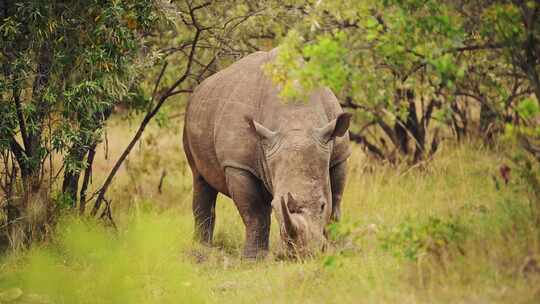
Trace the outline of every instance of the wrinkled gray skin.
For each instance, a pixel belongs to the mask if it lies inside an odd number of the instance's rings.
[[[303,255],[319,249],[325,244],[324,228],[331,220],[338,221],[340,217],[340,204],[346,177],[346,160],[350,154],[348,134],[350,115],[343,112],[334,94],[327,87],[311,92],[307,103],[284,103],[278,98],[279,90],[263,72],[262,66],[275,58],[277,50],[269,52],[257,52],[242,59],[226,69],[210,77],[197,87],[190,99],[185,118],[184,139],[184,149],[193,174],[193,208],[196,238],[205,243],[211,243],[215,220],[215,202],[218,191],[232,198],[246,227],[244,257],[257,258],[265,255],[268,249],[271,214],[273,209],[280,225],[281,237],[291,252]]]

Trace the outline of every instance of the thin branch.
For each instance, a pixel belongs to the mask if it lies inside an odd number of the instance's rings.
[[[168,60],[167,62],[166,60],[161,69],[155,84],[151,98],[150,104],[150,108],[153,104],[153,102],[156,96],[157,91],[159,84],[160,84],[165,71],[166,70],[168,65]]]
[[[105,207],[100,217],[100,219],[102,219],[107,218],[115,230],[118,230],[117,226],[112,216],[111,207],[112,200],[110,200],[104,199],[105,203]]]
[[[96,150],[97,143],[94,143],[92,147],[89,149],[87,157],[86,166],[86,167],[80,192],[80,197],[79,212],[81,215],[84,214],[87,201],[86,199],[86,195],[88,187],[89,184],[92,176],[92,168],[96,151],[95,148]]]
[[[208,1],[200,5],[196,6],[192,8],[191,7],[191,12],[195,12],[197,10],[201,9],[210,5],[214,2],[212,1]]]
[[[457,96],[463,96],[471,98],[476,100],[480,103],[484,103],[484,102],[483,98],[480,97],[471,93],[463,91],[457,91],[453,94]]]
[[[190,89],[178,89],[180,90],[176,90],[172,92],[167,95],[167,98],[172,96],[184,93],[191,93],[194,91]]]
[[[163,95],[161,95],[155,107],[145,115],[135,135],[117,161],[108,176],[103,185],[100,189],[91,213],[92,216],[95,216],[100,208],[102,203],[105,199],[105,195],[114,178],[120,167],[138,141],[141,137],[146,127],[151,120],[157,113],[166,100],[167,100],[180,84],[184,82],[190,74],[200,35],[203,30],[199,27],[194,14],[193,9],[190,9],[190,15],[196,29],[186,68],[183,75],[172,85],[167,90]],[[158,76],[156,87],[158,87],[161,80]]]
[[[26,163],[26,156],[24,151],[20,144],[18,143],[14,137],[11,137],[7,140],[9,140],[10,149],[14,156],[21,170],[21,175],[24,179],[29,174]]]
[[[409,127],[405,124],[394,114],[385,109],[383,109],[383,112],[388,115],[392,117],[396,122],[398,124],[407,132],[408,136],[412,138],[414,140],[416,148],[423,149],[422,145],[419,142],[417,138],[411,131]]]
[[[356,110],[356,109],[360,109],[371,112],[371,110],[364,106],[359,104],[355,103],[350,96],[347,96],[344,102],[340,103],[341,106],[345,108],[350,108]]]
[[[16,112],[19,124],[20,132],[21,130],[21,135],[23,142],[26,151],[31,151],[30,142],[27,132],[27,129],[26,124],[22,110],[22,107],[20,97],[20,91],[13,89],[13,96],[15,104]]]
[[[349,131],[349,136],[352,141],[363,145],[367,148],[367,150],[379,159],[381,160],[385,159],[384,153],[376,146],[367,140],[367,138],[359,133],[357,133]]]
[[[463,47],[449,49],[447,52],[451,53],[469,51],[484,50],[495,49],[499,49],[510,46],[506,43],[486,43],[488,44],[475,45],[471,45]]]

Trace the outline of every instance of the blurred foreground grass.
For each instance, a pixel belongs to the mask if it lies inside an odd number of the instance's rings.
[[[110,194],[119,230],[115,232],[96,223],[65,217],[60,223],[52,240],[24,252],[14,253],[0,260],[0,303],[337,303],[540,303],[540,233],[525,185],[514,170],[507,186],[498,175],[498,168],[506,162],[504,153],[482,148],[472,143],[454,147],[446,145],[430,163],[411,169],[394,167],[373,163],[356,147],[350,162],[350,173],[343,204],[343,222],[329,227],[332,244],[327,252],[306,262],[277,260],[280,244],[274,220],[271,239],[272,251],[266,261],[246,262],[240,259],[244,228],[232,202],[221,196],[218,201],[215,246],[208,249],[192,243],[191,178],[182,153],[178,128],[160,129],[153,127],[123,169]],[[129,129],[124,121],[118,121],[109,130],[108,159],[99,158],[94,177],[96,188],[128,140]]]

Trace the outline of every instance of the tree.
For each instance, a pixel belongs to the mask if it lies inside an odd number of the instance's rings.
[[[14,247],[38,238],[59,208],[78,209],[80,214],[85,214],[87,204],[95,199],[90,214],[112,219],[106,193],[120,167],[142,135],[147,125],[159,112],[164,103],[182,94],[191,92],[192,88],[220,68],[272,41],[274,33],[267,27],[255,27],[255,18],[271,27],[272,14],[282,11],[272,11],[270,5],[278,5],[272,1],[255,2],[203,1],[142,1],[138,0],[120,1],[87,0],[74,3],[66,1],[23,0],[0,4],[2,43],[0,47],[3,73],[0,77],[0,153],[3,161],[2,188],[6,197],[2,202],[3,212],[7,217],[0,226],[8,228],[7,235]],[[94,194],[89,194],[95,149],[102,139],[107,120],[119,104],[144,115],[135,135],[107,178]],[[31,213],[37,209],[46,214],[38,222]],[[61,168],[54,167],[59,157]],[[20,235],[19,242],[14,235]]]
[[[389,1],[330,1],[302,4],[305,17],[287,37],[279,61],[270,68],[275,80],[283,86],[283,95],[294,98],[298,87],[308,90],[319,84],[330,86],[339,96],[344,106],[355,111],[359,125],[351,134],[352,139],[361,143],[375,156],[393,161],[404,158],[414,163],[432,154],[438,146],[438,131],[433,129],[433,120],[437,121],[439,126],[449,125],[460,138],[467,127],[466,107],[476,100],[483,109],[484,129],[493,117],[509,117],[508,111],[535,86],[538,63],[536,57],[537,23],[538,5],[533,1],[516,1],[512,3],[492,1],[445,1],[415,0]],[[513,66],[520,69],[519,73],[511,72],[503,73],[504,69],[512,70]],[[486,66],[496,67],[497,72],[487,71]],[[526,74],[529,82],[522,82],[522,74]],[[490,99],[495,93],[502,98]],[[501,53],[507,53],[508,61]]]
[[[106,197],[106,193],[123,162],[142,135],[147,125],[157,114],[161,108],[171,97],[181,94],[190,92],[207,77],[216,72],[221,67],[229,64],[246,54],[258,49],[259,41],[274,37],[267,34],[267,30],[254,27],[254,19],[269,19],[267,14],[269,9],[266,2],[258,3],[247,2],[179,1],[172,6],[172,10],[177,13],[173,28],[168,29],[158,28],[153,35],[156,39],[150,39],[150,43],[161,55],[161,67],[154,80],[146,85],[152,88],[145,114],[136,133],[122,154],[117,161],[101,187],[97,190],[95,203],[91,211],[91,215],[98,215],[102,217],[111,216],[110,204]]]
[[[0,6],[1,22],[0,26],[1,44],[0,62],[2,67],[0,79],[0,153],[4,160],[4,170],[11,173],[11,182],[22,186],[18,193],[11,191],[6,197],[2,207],[9,210],[6,226],[10,229],[8,234],[13,246],[18,246],[42,235],[49,217],[62,204],[53,206],[48,203],[56,176],[53,165],[53,155],[60,155],[63,172],[62,190],[57,200],[68,206],[75,206],[80,174],[87,166],[87,159],[93,158],[93,150],[100,140],[104,125],[116,103],[139,95],[138,88],[140,69],[152,56],[142,58],[139,54],[144,44],[142,37],[159,19],[159,10],[156,2],[126,1],[57,1],[30,0],[24,1],[3,1]],[[18,188],[12,184],[10,189]]]

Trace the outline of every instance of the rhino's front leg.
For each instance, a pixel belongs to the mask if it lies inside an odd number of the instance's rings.
[[[330,169],[331,186],[332,194],[332,207],[331,222],[338,222],[341,218],[341,202],[344,189],[346,181],[347,170],[346,161],[343,161]]]
[[[245,235],[246,241],[243,254],[244,258],[256,258],[263,257],[267,254],[268,248],[271,217],[271,207],[269,203],[265,201],[262,187],[258,179],[248,172],[244,170],[228,167],[226,171],[227,186],[230,195],[238,209],[246,228]]]

